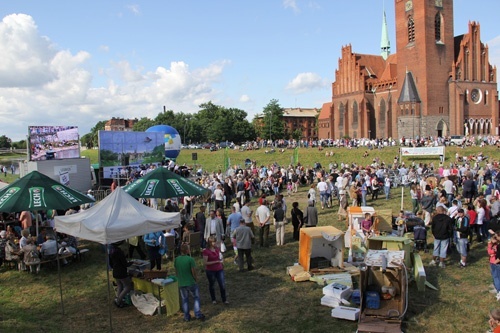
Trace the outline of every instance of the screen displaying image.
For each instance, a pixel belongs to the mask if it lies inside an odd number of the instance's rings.
[[[35,161],[72,158],[80,158],[80,150],[78,128],[77,126],[29,126],[29,144],[30,160]]]
[[[164,139],[164,134],[161,132],[135,132],[113,131],[99,131],[99,159],[100,165],[103,169],[103,178],[117,178],[126,176],[129,169],[138,167],[142,165],[155,164],[160,164],[163,160],[165,156]]]

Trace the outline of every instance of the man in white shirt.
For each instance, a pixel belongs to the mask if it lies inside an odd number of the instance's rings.
[[[224,192],[223,192],[221,184],[217,184],[216,188],[214,191],[215,206],[215,210],[219,209],[219,208],[223,209],[224,207]]]
[[[454,197],[455,188],[454,183],[450,180],[448,176],[445,176],[445,180],[443,183],[443,187],[446,192],[448,201],[450,203],[453,201]]]
[[[250,227],[253,233],[255,234],[254,229],[254,225],[252,220],[252,216],[253,212],[249,206],[250,202],[250,200],[246,200],[244,204],[241,208],[240,212],[242,216],[242,217],[245,221],[246,226]]]
[[[327,195],[328,185],[325,181],[324,177],[322,177],[318,183],[317,186],[318,192],[319,190],[320,196],[321,208],[324,209],[324,206],[327,205]]]
[[[257,208],[256,213],[257,222],[259,223],[260,247],[268,247],[268,240],[270,225],[270,220],[271,214],[269,209],[267,206],[267,201],[263,200],[261,205]]]

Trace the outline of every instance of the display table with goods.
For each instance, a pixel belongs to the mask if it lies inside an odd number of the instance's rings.
[[[175,276],[171,276],[167,277],[167,272],[162,272],[165,273],[163,277],[156,277],[151,279],[145,278],[133,277],[132,279],[134,286],[134,290],[153,294],[158,299],[159,303],[158,314],[162,314],[162,303],[165,307],[165,312],[167,316],[172,316],[180,310],[178,283]]]

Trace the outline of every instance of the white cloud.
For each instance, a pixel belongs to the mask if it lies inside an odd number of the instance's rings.
[[[286,89],[291,91],[297,94],[305,93],[315,89],[321,89],[327,85],[327,80],[322,79],[319,75],[315,73],[308,72],[306,73],[300,73],[292,80],[287,84]]]
[[[125,60],[111,62],[109,67],[96,69],[96,75],[103,77],[95,78],[87,69],[91,54],[85,51],[80,51],[74,54],[69,51],[57,49],[48,38],[40,35],[33,18],[27,15],[7,15],[0,24],[0,53],[2,57],[0,64],[0,123],[9,125],[1,128],[0,135],[5,135],[15,141],[25,138],[28,126],[37,125],[72,125],[80,127],[80,135],[86,134],[98,121],[116,117],[135,118],[148,117],[153,118],[162,111],[163,106],[178,112],[198,112],[198,105],[211,100],[216,102],[222,93],[213,87],[220,82],[225,67],[230,61],[215,62],[202,68],[191,68],[183,61],[172,62],[167,66],[161,66],[149,71],[140,67],[135,67]],[[96,82],[106,82],[96,87]]]
[[[240,102],[245,103],[249,102],[250,101],[250,97],[248,95],[244,94],[245,95],[241,95],[239,99]]]
[[[139,5],[135,4],[133,5],[128,5],[125,7],[135,15],[139,15],[141,14]]]
[[[283,0],[283,5],[285,9],[289,9],[288,8],[292,9],[295,13],[299,13],[300,11],[299,6],[298,8],[297,1],[295,0]]]

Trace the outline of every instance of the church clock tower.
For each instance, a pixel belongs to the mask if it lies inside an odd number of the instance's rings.
[[[411,102],[398,105],[398,116],[411,117],[416,130],[415,134],[419,136],[446,134],[449,130],[449,104],[448,81],[454,58],[453,11],[453,0],[395,0],[397,63],[398,87],[402,86],[408,72],[412,73],[420,101],[418,107]]]

